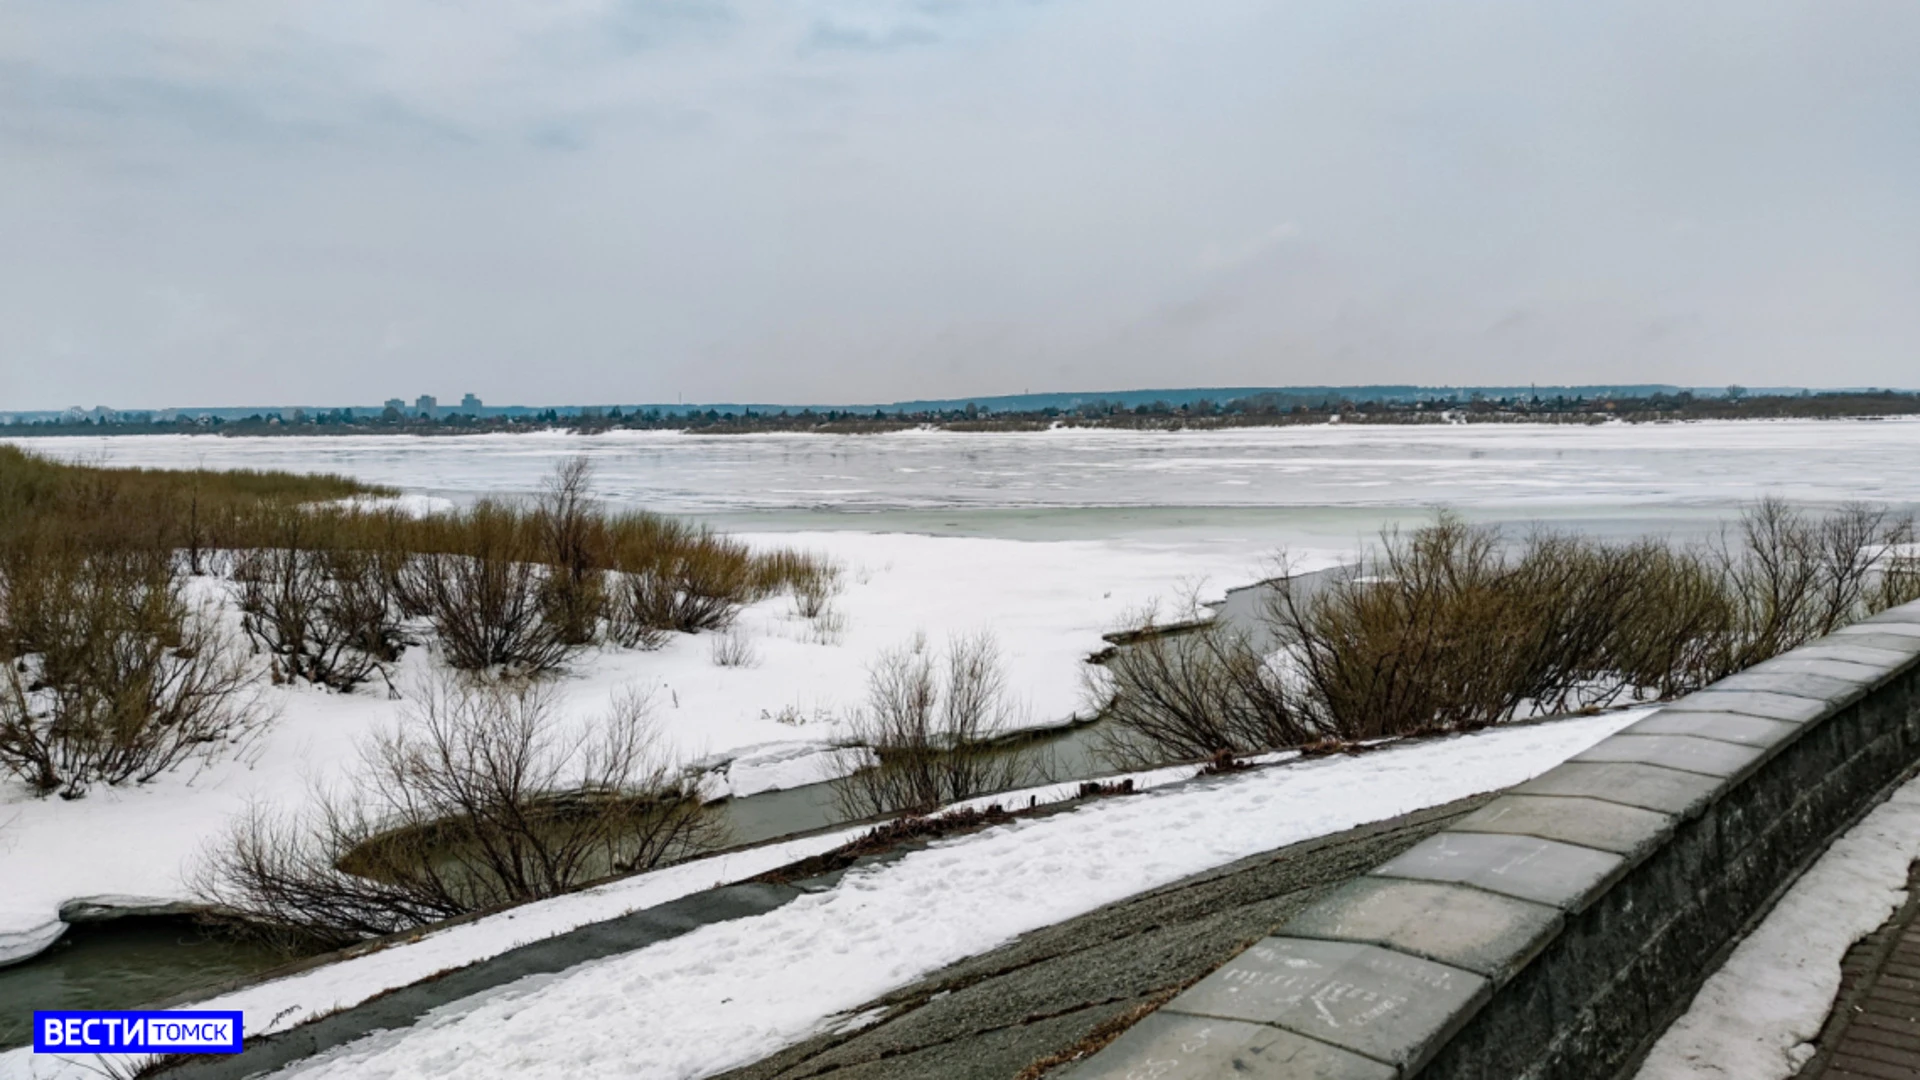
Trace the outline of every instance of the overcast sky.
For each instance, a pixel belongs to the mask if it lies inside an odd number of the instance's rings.
[[[1625,3],[1319,0],[8,0],[0,5],[0,408],[364,402],[424,392],[504,403],[707,400],[866,401],[1066,389],[1359,382],[1920,385],[1920,3],[1842,0]]]

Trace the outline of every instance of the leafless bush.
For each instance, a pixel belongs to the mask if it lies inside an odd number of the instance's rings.
[[[402,617],[413,618],[428,616],[432,602],[425,588],[425,579],[417,568],[418,553],[421,549],[414,535],[421,527],[396,509],[389,508],[372,515],[359,515],[362,528],[359,549],[369,555],[379,580],[386,591],[389,601]]]
[[[1369,564],[1352,570],[1301,602],[1284,586],[1276,593],[1270,614],[1278,638],[1293,643],[1294,666],[1303,686],[1302,700],[1327,729],[1349,738],[1473,727],[1506,718],[1526,695],[1521,646],[1534,630],[1517,624],[1516,596],[1503,586],[1504,568],[1496,534],[1447,516],[1411,534],[1388,533]]]
[[[303,951],[324,950],[454,917],[470,910],[451,890],[386,881],[345,872],[338,866],[376,827],[344,803],[324,799],[304,816],[287,815],[257,803],[245,810],[194,871],[193,888],[199,898],[260,937]]]
[[[841,570],[836,564],[823,560],[808,560],[791,571],[789,578],[794,610],[797,615],[808,620],[816,620],[829,613],[831,601],[842,590]]]
[[[439,626],[468,621],[448,617],[448,578],[466,579],[451,590],[468,596],[493,595],[493,610],[539,628],[533,660],[512,662],[523,669],[553,662],[547,637],[565,649],[590,643],[601,634],[627,647],[656,648],[672,633],[724,630],[743,606],[784,589],[794,589],[801,607],[824,609],[837,587],[838,567],[816,556],[779,550],[757,555],[740,542],[685,522],[639,511],[610,516],[591,503],[591,469],[578,457],[559,466],[531,510],[487,502],[466,511],[408,520],[396,515],[354,515],[348,547],[373,553],[394,606],[407,616],[426,615]],[[461,654],[489,651],[456,625],[449,650]],[[536,581],[539,612],[532,611],[519,597]],[[495,579],[489,588],[472,589],[483,569]]]
[[[1910,530],[1908,536],[1887,554],[1869,600],[1869,607],[1876,612],[1920,599],[1920,552],[1915,552]]]
[[[674,608],[678,594],[672,581],[664,574],[651,568],[617,573],[611,578],[608,631],[613,640],[627,647],[654,650],[664,645],[675,628]]]
[[[40,666],[38,681],[45,683],[75,682],[85,678],[107,635],[120,631],[142,631],[168,641],[175,639],[186,609],[169,553],[144,548],[88,550],[21,545],[0,554],[0,632],[0,653],[9,659],[35,655]]]
[[[1516,543],[1447,515],[1412,533],[1389,532],[1366,561],[1315,589],[1277,588],[1263,635],[1279,652],[1263,658],[1245,637],[1211,625],[1176,636],[1149,626],[1113,653],[1096,681],[1096,698],[1115,722],[1109,754],[1127,765],[1299,744],[1321,738],[1353,739],[1477,728],[1525,714],[1548,714],[1683,694],[1920,592],[1920,576],[1895,557],[1912,538],[1912,525],[1873,507],[1849,506],[1817,519],[1769,499],[1747,511],[1733,539],[1690,550],[1651,540],[1619,546],[1539,530]]]
[[[741,604],[753,598],[754,563],[751,554],[743,543],[704,532],[698,540],[676,554],[670,563],[671,577],[677,589],[677,601],[674,611],[675,628],[688,633],[725,628],[731,624]]]
[[[711,647],[711,657],[714,664],[721,667],[753,667],[759,663],[759,655],[750,638],[736,629],[729,630],[713,637]]]
[[[1297,707],[1280,673],[1243,635],[1215,624],[1180,634],[1145,632],[1090,673],[1090,694],[1110,722],[1103,730],[1102,755],[1119,767],[1142,767],[1167,761],[1206,758],[1219,753],[1240,754],[1306,742],[1320,736],[1311,717]]]
[[[588,501],[592,469],[586,457],[575,457],[561,464],[547,482],[535,518],[549,570],[544,582],[548,614],[564,643],[582,646],[595,640],[606,605],[604,554],[607,540],[603,517]]]
[[[17,627],[0,683],[0,768],[21,778],[38,793],[77,798],[95,784],[143,783],[192,758],[244,740],[266,720],[257,700],[247,693],[249,677],[243,657],[208,612],[190,608],[180,596],[178,582],[140,563],[101,554],[37,566],[41,574],[29,585],[10,573],[5,587],[11,617],[30,614],[32,625]]]
[[[755,562],[749,550],[739,542],[707,532],[687,530],[668,542],[619,552],[610,615],[613,637],[624,644],[652,647],[673,631],[692,633],[724,629],[732,623],[741,605],[755,598]]]
[[[557,668],[573,650],[566,628],[546,600],[549,568],[536,561],[537,551],[521,518],[511,508],[482,501],[461,516],[465,552],[430,551],[415,557],[409,571],[450,666],[471,671],[499,668],[522,675]]]
[[[222,843],[210,851],[194,875],[196,890],[209,903],[307,943],[334,945],[429,923],[449,916],[559,894],[609,874],[644,869],[690,856],[719,843],[724,833],[691,786],[661,759],[644,696],[625,695],[601,723],[568,732],[553,718],[550,693],[536,684],[445,681],[427,688],[403,726],[363,747],[363,772],[346,790],[319,794],[311,811],[293,816],[257,808],[239,820]]]
[[[1492,585],[1508,633],[1501,635],[1508,652],[1498,671],[1501,689],[1492,707],[1484,707],[1466,723],[1506,719],[1523,709],[1535,714],[1561,713],[1609,705],[1635,689],[1635,684],[1612,666],[1612,648],[1634,610],[1669,601],[1660,579],[1648,573],[1648,563],[1660,549],[1650,544],[1610,546],[1592,540],[1537,530],[1521,546],[1517,555],[1507,559]]]
[[[325,553],[323,559],[332,590],[322,610],[327,623],[342,632],[347,647],[383,665],[397,661],[409,641],[400,628],[401,609],[394,603],[381,553],[349,549],[336,549]]]
[[[1663,543],[1648,541],[1631,546],[1626,557],[1631,561],[1636,575],[1633,587],[1612,610],[1616,622],[1596,665],[1640,698],[1664,700],[1694,691],[1727,673],[1728,643],[1738,620],[1734,603],[1713,561],[1700,550],[1676,550]]]
[[[828,607],[809,621],[804,639],[810,643],[824,645],[836,645],[841,643],[847,630],[848,620],[844,613]]]
[[[1036,769],[1029,756],[994,744],[1015,725],[1015,710],[1007,691],[995,641],[989,634],[982,634],[950,640],[945,656],[936,660],[921,637],[906,647],[885,651],[869,671],[868,705],[852,717],[853,740],[878,762],[835,781],[836,799],[849,818],[903,811],[923,812],[951,802],[1013,787],[1032,779]]]
[[[345,691],[364,682],[382,665],[398,659],[404,645],[378,553],[331,546],[325,523],[301,509],[287,509],[275,533],[273,546],[238,552],[233,575],[240,586],[243,628],[256,647],[264,648],[287,676]]]
[[[1608,704],[1622,697],[1665,697],[1682,694],[1862,616],[1885,522],[1880,513],[1852,507],[1816,523],[1770,500],[1743,516],[1739,542],[1689,552],[1651,541],[1620,547],[1540,532],[1513,551],[1503,550],[1496,533],[1446,518],[1409,536],[1389,534],[1365,568],[1301,604],[1282,592],[1273,615],[1280,634],[1292,641],[1310,707],[1340,729],[1371,735],[1472,728],[1509,719],[1521,711],[1549,713]]]
[[[1891,547],[1912,541],[1911,519],[1894,519],[1885,509],[1852,502],[1823,517],[1813,518],[1771,497],[1756,504],[1743,515],[1734,543],[1723,539],[1712,549],[1736,609],[1736,624],[1723,669],[1738,670],[1826,634],[1873,611],[1876,581],[1885,581]]]

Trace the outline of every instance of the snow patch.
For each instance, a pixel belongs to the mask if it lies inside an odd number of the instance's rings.
[[[1786,1080],[1816,1053],[1813,1044],[1838,994],[1844,953],[1856,942],[1878,928],[1909,898],[1905,889],[1911,863],[1920,856],[1920,779],[1907,783],[1841,838],[1790,888],[1756,930],[1737,946],[1723,966],[1704,983],[1687,1012],[1662,1035],[1637,1075],[1637,1080]]]
[[[58,918],[45,919],[36,923],[22,917],[13,921],[11,929],[0,929],[0,964],[18,963],[37,955],[56,942],[67,930],[68,924]]]
[[[706,799],[739,798],[776,790],[784,790],[837,779],[867,761],[866,756],[833,745],[813,742],[767,744],[745,747],[726,755],[719,755],[690,764],[689,768],[702,771],[700,792]]]
[[[333,504],[348,509],[376,513],[388,510],[395,510],[408,517],[422,518],[435,514],[450,512],[458,507],[452,499],[415,493],[404,493],[393,496],[356,496],[335,500]]]

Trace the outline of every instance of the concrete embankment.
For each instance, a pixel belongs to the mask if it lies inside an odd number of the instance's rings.
[[[1079,1080],[1151,1075],[1160,1080],[1239,1075],[1326,1080],[1545,1078],[1584,1080],[1628,1075],[1706,977],[1827,844],[1914,772],[1920,757],[1920,604],[1910,604],[1757,666],[1674,703],[1343,885],[1171,1000],[1098,1054],[1057,1074]]]

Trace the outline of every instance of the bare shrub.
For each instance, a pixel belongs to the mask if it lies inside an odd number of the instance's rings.
[[[1683,694],[1920,592],[1920,573],[1899,559],[1914,535],[1911,523],[1873,507],[1850,505],[1819,518],[1767,499],[1747,510],[1734,534],[1704,547],[1678,548],[1654,539],[1619,546],[1538,530],[1516,543],[1447,514],[1411,533],[1388,532],[1364,562],[1311,589],[1281,581],[1272,597],[1260,646],[1218,625],[1143,626],[1129,633],[1093,680],[1093,696],[1111,719],[1106,756],[1129,766],[1301,744],[1476,728],[1525,715],[1558,713]]]
[[[1280,638],[1293,643],[1294,665],[1304,686],[1303,700],[1328,730],[1349,738],[1474,727],[1506,718],[1527,694],[1515,665],[1525,662],[1519,648],[1532,629],[1516,625],[1512,592],[1501,587],[1504,567],[1496,534],[1443,515],[1436,523],[1408,534],[1389,532],[1368,564],[1346,573],[1302,602],[1284,586],[1276,593],[1270,614]]]
[[[1876,596],[1875,581],[1884,581],[1891,548],[1912,538],[1911,520],[1892,518],[1885,509],[1852,502],[1821,518],[1812,518],[1778,499],[1768,497],[1744,512],[1734,542],[1723,537],[1713,550],[1736,607],[1737,619],[1722,673],[1744,668],[1818,637],[1871,613]]]
[[[73,547],[53,547],[31,542],[6,549],[0,571],[5,637],[0,649],[9,659],[35,655],[39,665],[39,683],[68,683],[84,680],[109,637],[117,633],[145,632],[165,641],[176,641],[186,609],[169,552],[139,547],[90,551]]]
[[[810,621],[827,612],[832,600],[842,591],[844,574],[841,565],[828,558],[813,553],[780,550],[756,557],[755,590],[758,595],[769,596],[784,590],[790,594],[795,614]]]
[[[1890,546],[1867,605],[1875,612],[1920,600],[1920,552],[1915,551],[1910,527],[1904,538]]]
[[[243,551],[236,555],[234,577],[239,584],[243,628],[254,644],[270,653],[286,676],[345,691],[365,681],[382,665],[397,660],[404,645],[378,553],[334,547],[327,520],[298,509],[283,510],[271,546]]]
[[[1281,636],[1292,642],[1308,705],[1331,729],[1359,736],[1467,729],[1508,720],[1520,712],[1551,713],[1601,706],[1626,698],[1664,698],[1688,692],[1865,615],[1887,533],[1884,513],[1856,506],[1816,521],[1769,499],[1744,514],[1735,543],[1723,541],[1704,550],[1677,550],[1654,540],[1618,547],[1551,533],[1535,533],[1516,549],[1504,549],[1494,530],[1472,528],[1448,516],[1408,536],[1389,534],[1365,566],[1302,604],[1282,591],[1272,616]]]
[[[338,866],[375,827],[343,802],[322,800],[303,817],[278,812],[257,802],[242,813],[216,848],[210,849],[194,872],[192,886],[200,901],[239,919],[249,932],[292,949],[312,951],[336,948],[367,938],[430,924],[469,911],[456,895],[416,883],[399,884],[344,872]]]
[[[322,554],[330,588],[323,612],[327,624],[344,637],[346,647],[383,665],[397,661],[409,642],[399,624],[401,613],[387,584],[387,572],[380,553],[354,549],[333,549]]]
[[[363,771],[345,790],[319,793],[311,810],[295,816],[254,808],[203,859],[194,876],[196,891],[211,904],[310,944],[334,945],[430,923],[453,915],[555,895],[608,875],[650,868],[704,851],[724,840],[723,829],[703,806],[691,783],[662,760],[644,695],[621,695],[603,721],[569,731],[554,718],[550,692],[537,684],[449,681],[428,686],[402,726],[363,747]]]
[[[1242,754],[1308,742],[1322,736],[1315,717],[1301,709],[1275,666],[1252,645],[1246,636],[1212,624],[1184,633],[1157,633],[1146,630],[1129,646],[1119,649],[1089,675],[1091,694],[1110,723],[1103,731],[1102,756],[1119,767],[1142,767],[1167,761],[1208,758],[1220,754]]]
[[[5,575],[9,619],[30,616],[26,625],[9,622],[14,638],[0,683],[0,768],[23,779],[36,793],[78,798],[94,784],[145,783],[189,759],[244,740],[266,720],[257,700],[246,693],[249,677],[243,657],[207,611],[190,608],[180,596],[178,581],[153,569],[150,561],[101,554],[35,563],[32,582],[22,581],[17,564]]]
[[[848,624],[846,614],[828,607],[809,621],[804,640],[810,643],[824,645],[839,645],[844,638]]]
[[[1663,699],[1682,694],[1854,621],[1920,587],[1894,556],[1912,536],[1912,524],[1876,508],[1852,505],[1816,519],[1769,499],[1745,512],[1735,537],[1704,548],[1678,549],[1656,540],[1617,546],[1541,530],[1510,544],[1494,529],[1470,526],[1448,513],[1413,533],[1388,532],[1368,559],[1315,590],[1278,586],[1267,615],[1268,636],[1282,648],[1263,662],[1244,641],[1212,627],[1175,639],[1144,631],[1109,658],[1102,686],[1105,706],[1136,751],[1165,758],[1289,745],[1316,738],[1356,739],[1474,728],[1514,718],[1606,706],[1621,699]]]
[[[1597,665],[1644,698],[1663,700],[1689,693],[1719,678],[1727,670],[1727,643],[1737,622],[1737,610],[1713,561],[1698,551],[1675,550],[1662,543],[1648,541],[1632,546],[1628,555],[1636,570],[1633,592],[1614,610],[1617,620]]]
[[[835,781],[835,796],[841,808],[850,818],[903,811],[924,812],[952,802],[1017,786],[1035,776],[1032,758],[994,742],[1015,727],[1015,708],[1008,695],[995,640],[985,633],[953,638],[941,659],[930,653],[923,638],[883,653],[869,670],[868,704],[850,718],[854,742],[878,761]]]
[[[544,581],[549,616],[563,641],[570,645],[585,645],[595,640],[606,605],[604,552],[607,542],[603,516],[590,504],[591,466],[586,457],[575,457],[562,463],[547,481],[534,519],[544,549],[543,560],[551,569]]]
[[[1410,534],[1390,531],[1371,560],[1310,588],[1278,578],[1263,632],[1255,634],[1190,619],[1171,628],[1145,625],[1129,633],[1093,678],[1093,696],[1113,722],[1103,755],[1123,766],[1234,755],[1331,739],[1351,740],[1431,730],[1460,730],[1509,719],[1519,711],[1559,711],[1605,703],[1622,690],[1603,670],[1604,651],[1630,598],[1637,565],[1634,554],[1551,533],[1533,533],[1515,553],[1505,550],[1497,532],[1446,516]]]
[[[483,501],[459,517],[465,552],[431,551],[415,557],[408,570],[451,667],[472,671],[498,668],[523,675],[557,668],[573,652],[566,629],[546,600],[549,568],[535,561],[538,553],[524,521],[511,508]]]
[[[713,637],[710,651],[713,664],[720,667],[737,668],[758,666],[759,655],[750,638],[736,629],[730,629]]]
[[[795,613],[809,620],[819,618],[828,612],[830,603],[841,589],[837,570],[828,570],[806,576],[795,583],[792,593]]]
[[[372,515],[356,515],[355,520],[361,527],[359,550],[368,556],[389,601],[402,617],[413,618],[426,617],[432,608],[430,598],[424,586],[425,580],[416,567],[417,552],[422,549],[416,536],[422,525],[409,519],[397,509],[389,508]]]
[[[670,631],[690,633],[724,629],[732,623],[741,605],[756,598],[756,564],[745,544],[713,533],[682,526],[671,530],[653,521],[638,538],[625,534],[615,546],[615,573],[610,614],[612,636],[623,644],[656,647]],[[616,534],[629,532],[624,520],[616,529]]]
[[[1511,652],[1499,675],[1505,683],[1498,702],[1482,707],[1481,716],[1504,721],[1523,709],[1532,714],[1553,714],[1607,706],[1635,690],[1636,684],[1613,666],[1612,648],[1633,611],[1670,602],[1662,589],[1668,584],[1647,571],[1658,549],[1648,544],[1614,546],[1553,532],[1535,531],[1506,562],[1493,587],[1509,633],[1501,635]]]
[[[675,628],[674,608],[676,601],[676,588],[664,574],[651,570],[620,572],[613,576],[609,604],[609,637],[626,647],[653,650],[664,645]]]
[[[677,588],[677,602],[674,612],[675,629],[690,633],[730,626],[740,605],[754,598],[754,564],[751,554],[743,543],[704,531],[697,539],[675,555],[670,564],[670,578]]]

